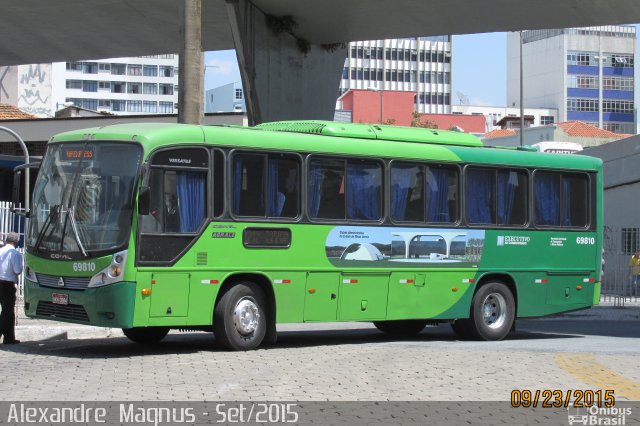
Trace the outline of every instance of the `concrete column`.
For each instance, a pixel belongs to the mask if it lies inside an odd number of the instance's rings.
[[[203,56],[201,44],[201,0],[180,0],[180,32],[181,40],[179,56],[179,72],[178,123],[201,124],[203,116],[204,92],[204,79]]]
[[[246,0],[227,0],[227,9],[233,36],[244,89],[248,115],[250,125],[271,121],[302,119],[333,120],[341,73],[347,53],[347,45],[331,50],[315,45],[307,45],[310,49],[305,53],[301,47],[305,44],[287,32],[276,34],[268,27],[265,15]],[[295,35],[295,27],[291,30]]]

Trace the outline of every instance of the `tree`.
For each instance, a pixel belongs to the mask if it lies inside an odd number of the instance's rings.
[[[422,120],[421,118],[421,114],[419,112],[415,111],[411,113],[411,122],[410,126],[413,127],[425,128],[436,129],[438,128],[438,125],[434,121],[426,119]]]

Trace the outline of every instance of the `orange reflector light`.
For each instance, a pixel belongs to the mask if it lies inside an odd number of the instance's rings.
[[[453,287],[451,290],[454,292],[457,292],[458,290],[458,288],[457,287]]]
[[[312,294],[316,292],[317,291],[313,288],[311,288],[307,291],[311,294]]]
[[[151,284],[156,284],[156,280],[151,280]]]
[[[147,296],[151,294],[151,289],[145,288],[144,287],[141,291],[141,293],[143,296]]]
[[[580,285],[579,285],[575,288],[579,291],[583,289],[584,288]]]

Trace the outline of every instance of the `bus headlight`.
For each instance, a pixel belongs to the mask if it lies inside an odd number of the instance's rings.
[[[126,250],[114,254],[110,265],[93,276],[90,281],[88,286],[89,288],[101,286],[121,281],[124,273],[124,265],[126,261],[127,252]]]
[[[28,280],[33,282],[38,283],[38,280],[36,275],[32,268],[31,268],[28,266],[26,266],[25,271],[25,278]]]

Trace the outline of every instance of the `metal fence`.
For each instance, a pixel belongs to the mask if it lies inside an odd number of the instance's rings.
[[[603,266],[602,293],[601,300],[611,302],[616,306],[624,306],[629,303],[639,303],[638,289],[634,288],[631,272],[630,261],[634,251],[633,245],[625,244],[623,240],[622,230],[617,228],[605,227],[604,233],[603,250],[604,265]]]

